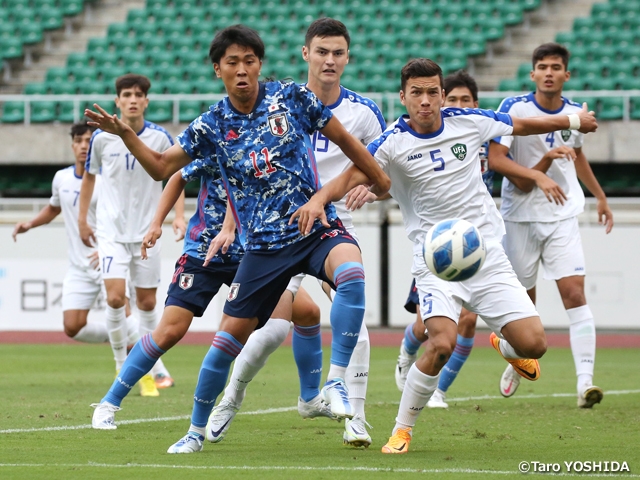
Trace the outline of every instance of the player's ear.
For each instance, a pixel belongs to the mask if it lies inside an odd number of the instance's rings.
[[[302,56],[304,60],[304,61],[308,62],[309,60],[309,53],[307,48],[306,45],[303,45],[302,48]]]
[[[219,64],[215,63],[213,64],[213,68],[217,78],[221,78],[221,73]]]
[[[402,90],[401,89],[399,93],[400,97],[400,100],[402,105],[406,106],[405,99],[404,91]]]
[[[348,49],[347,51],[347,57],[346,62],[348,65],[349,61],[349,55],[350,51]]]

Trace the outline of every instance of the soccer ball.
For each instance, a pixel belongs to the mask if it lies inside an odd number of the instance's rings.
[[[448,219],[437,223],[428,231],[423,246],[423,255],[428,268],[438,277],[447,281],[462,281],[470,278],[477,273],[484,263],[486,256],[486,248],[484,239],[478,229],[468,221],[460,219]]]

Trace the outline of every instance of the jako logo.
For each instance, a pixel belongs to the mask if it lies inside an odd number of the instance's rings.
[[[368,377],[368,372],[360,372],[362,373],[358,373],[353,377],[356,378]]]
[[[309,372],[312,374],[318,373],[322,373],[322,368],[318,369],[315,369]]]
[[[355,337],[359,336],[359,333],[347,332],[342,332],[342,335],[345,336],[351,337]]]
[[[422,158],[422,154],[420,153],[412,155],[411,156],[410,154],[407,160],[409,161],[417,159]]]

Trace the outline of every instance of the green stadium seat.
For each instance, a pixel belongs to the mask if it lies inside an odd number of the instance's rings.
[[[46,84],[44,83],[29,83],[25,85],[24,93],[28,95],[41,94],[46,94],[48,93],[48,89]]]
[[[9,39],[11,39],[15,37],[16,33],[16,25],[11,22],[7,22],[7,23],[0,22],[0,40]]]
[[[636,64],[624,61],[616,62],[617,63],[611,64],[608,68],[610,78],[615,78],[621,80],[631,77],[635,77],[638,69],[638,65]]]
[[[640,77],[627,77],[621,81],[621,85],[624,90],[640,90]]]
[[[176,52],[184,53],[196,51],[194,37],[186,35],[178,38],[172,38],[170,41],[171,45],[171,49]],[[203,57],[205,54],[203,51]]]
[[[119,38],[128,38],[131,33],[131,26],[126,23],[113,23],[108,26],[107,33],[107,37],[112,40]]]
[[[58,113],[55,120],[65,123],[72,123],[75,121],[75,117],[74,102],[72,101],[62,101],[58,103]],[[82,118],[81,114],[78,118]]]
[[[179,12],[175,9],[169,7],[169,8],[156,9],[152,10],[152,14],[154,18],[156,26],[161,26],[178,23]]]
[[[638,37],[638,32],[635,28],[634,30],[611,30],[611,43],[616,45],[618,48],[627,47],[633,47],[638,53],[638,47],[635,43]]]
[[[24,103],[16,101],[5,102],[2,106],[2,114],[1,121],[4,123],[22,123],[25,117],[24,114]]]
[[[75,84],[69,81],[63,81],[65,82],[49,83],[47,81],[47,88],[50,90],[52,94],[76,94],[77,90]]]
[[[565,45],[572,45],[576,43],[576,35],[572,32],[560,32],[558,33],[557,33],[555,38],[556,42]]]
[[[500,18],[507,26],[511,26],[516,25],[523,22],[523,12],[522,8],[519,4],[515,3],[502,3],[496,11],[500,14]]]
[[[203,82],[192,82],[193,87],[194,86],[197,93],[208,94],[221,94],[225,92],[224,84],[219,80],[211,80]]]
[[[149,102],[149,105],[145,113],[145,118],[150,121],[156,123],[162,123],[171,121],[173,116],[173,102],[169,101],[154,100]]]
[[[503,37],[505,33],[504,24],[502,20],[498,18],[486,18],[486,19],[479,21],[480,30],[485,39],[491,41],[497,40]]]
[[[170,42],[174,39],[181,38],[186,35],[186,29],[182,23],[174,23],[172,24],[166,24],[161,27],[161,30],[164,37]]]
[[[591,17],[579,17],[574,19],[573,26],[573,31],[579,33],[590,33],[596,29],[596,20]]]
[[[150,13],[145,10],[141,9],[132,9],[128,11],[126,23],[134,28],[138,25],[145,24],[149,22]]]
[[[108,67],[114,67],[120,65],[120,54],[115,52],[107,51],[103,52],[94,52],[91,56],[94,65],[101,68]]]
[[[603,64],[600,62],[583,62],[577,70],[574,65],[573,73],[581,79],[602,78],[603,74]]]
[[[510,91],[519,92],[524,90],[522,87],[522,81],[518,79],[504,79],[500,81],[498,89],[500,91]]]
[[[109,39],[105,38],[90,38],[88,45],[88,53],[104,52],[110,50],[110,43]]]
[[[128,71],[127,73],[132,73],[145,76],[150,80],[153,86],[156,78],[155,75],[155,69],[150,66],[146,66],[142,65],[133,67],[133,66],[124,65]]]
[[[489,2],[477,2],[469,5],[469,12],[471,17],[479,21],[483,21],[487,19],[494,18],[496,9],[494,5]]]
[[[185,68],[186,73],[190,81],[195,82],[200,82],[204,83],[208,82],[212,82],[214,78],[214,73],[213,69],[211,65],[202,65],[198,66],[189,66]]]
[[[57,115],[57,106],[56,102],[50,101],[36,101],[30,103],[31,111],[30,120],[34,123],[47,123],[51,122],[55,120]]]
[[[181,65],[190,67],[206,65],[207,67],[211,68],[211,65],[208,56],[207,52],[199,50],[192,50],[187,52],[181,52],[177,55],[177,59]]]
[[[114,84],[117,78],[128,73],[129,68],[122,66],[113,66],[111,67],[98,67],[97,70],[98,74],[98,78],[104,83]]]
[[[42,5],[39,10],[40,25],[45,31],[54,30],[58,29],[63,27],[64,23],[63,15],[62,10],[57,8],[53,6],[46,6]]]
[[[608,3],[596,3],[592,5],[591,15],[594,19],[601,18],[605,18],[616,14],[612,6]]]
[[[497,111],[502,100],[501,98],[488,98],[484,97],[486,98],[479,98],[479,108]]]
[[[37,23],[31,23],[27,24],[21,24],[19,28],[20,38],[23,44],[30,45],[42,42],[44,38],[42,27]]]
[[[532,67],[531,63],[527,62],[528,63],[521,63],[518,68],[517,73],[517,78],[522,79],[529,79],[530,77],[530,73],[532,69]]]
[[[166,51],[162,52],[156,52],[152,55],[150,55],[150,59],[153,66],[155,67],[170,68],[176,65],[176,61],[178,56],[177,54],[171,51]]]
[[[23,48],[22,41],[17,38],[7,38],[0,41],[0,58],[5,59],[14,59],[21,58],[23,54]]]
[[[125,37],[121,38],[117,38],[109,39],[110,44],[113,48],[113,51],[117,52],[120,55],[130,52],[138,51],[139,40],[134,37]]]
[[[525,11],[531,11],[536,9],[540,7],[541,3],[541,0],[520,0],[520,3]]]
[[[107,83],[97,80],[84,79],[84,80],[74,82],[75,87],[80,94],[105,94],[107,89]]]
[[[84,52],[70,52],[67,57],[67,67],[75,67],[88,66],[91,60],[90,56]]]
[[[121,55],[121,61],[124,66],[125,64],[127,68],[135,68],[140,66],[144,66],[148,65],[148,56],[146,52],[140,51],[135,51],[127,53]]]
[[[615,90],[617,83],[615,79],[607,78],[594,78],[596,77],[586,80],[585,84],[585,88],[592,90]]]
[[[80,14],[83,10],[84,7],[83,0],[61,0],[61,4],[63,15],[67,17],[71,17]]]
[[[636,120],[640,120],[640,97],[632,97],[630,103],[630,118]]]
[[[167,52],[167,39],[160,37],[155,36],[143,39],[142,50],[148,53],[151,59],[159,52]]]
[[[180,80],[176,81],[169,81],[165,82],[166,90],[167,88],[168,93],[175,94],[192,94],[194,91],[193,83],[192,85],[189,81]]]
[[[52,67],[47,70],[46,77],[46,83],[63,83],[69,81],[69,71],[64,67]]]
[[[96,67],[83,66],[81,67],[76,67],[68,68],[67,71],[73,76],[75,83],[82,82],[91,82],[97,80],[98,76],[98,71]]]
[[[146,23],[142,24],[135,25],[135,35],[138,40],[142,40],[146,42],[148,39],[155,38],[159,38],[159,26],[155,23]],[[166,39],[163,39],[165,43],[166,43]]]
[[[623,115],[623,97],[605,97],[600,99],[600,108],[597,117],[603,120],[617,120],[622,119]]]
[[[480,32],[475,34],[470,34],[465,36],[463,40],[463,48],[467,55],[468,56],[475,56],[484,55],[486,52],[486,42],[484,36]]]
[[[565,91],[575,91],[584,90],[586,87],[586,80],[576,77],[572,77],[564,84],[563,89]]]

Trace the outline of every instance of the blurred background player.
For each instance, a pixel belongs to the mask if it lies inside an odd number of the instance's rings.
[[[378,106],[371,100],[341,86],[340,79],[349,60],[350,34],[343,22],[330,18],[323,18],[313,22],[308,28],[302,50],[303,59],[309,64],[307,86],[333,113],[350,133],[366,145],[381,134],[386,125]],[[294,294],[293,307],[288,318],[292,318],[294,323],[293,350],[299,369],[301,392],[298,403],[299,414],[304,417],[324,416],[333,417],[320,403],[319,388],[322,366],[321,336],[319,308],[302,287],[298,287],[304,276],[296,276],[285,291],[289,304]],[[211,428],[219,434],[209,439],[217,442],[222,440],[242,403],[248,384],[265,364],[268,357],[286,338],[289,328],[288,323],[279,327],[272,323],[287,320],[275,313],[282,308],[282,300],[266,325],[252,334],[240,355],[236,359],[224,397],[212,412]],[[364,321],[345,376],[350,402],[355,410],[353,419],[345,419],[344,443],[354,446],[370,446],[371,438],[367,431],[364,407],[369,369],[370,342],[368,332]],[[311,139],[321,183],[325,184],[346,170],[352,163],[339,147],[317,130]],[[357,238],[351,215],[343,199],[333,203],[339,218],[352,237]],[[326,282],[322,287],[332,300],[335,293]],[[310,316],[317,320],[303,325],[303,320]],[[316,359],[308,359],[311,352]],[[366,187],[359,187],[367,192]]]
[[[119,137],[98,129],[92,137],[80,193],[79,232],[83,243],[89,247],[97,244],[107,297],[106,317],[110,343],[113,350],[118,373],[126,359],[127,332],[124,306],[127,274],[136,290],[136,303],[139,314],[139,331],[141,337],[153,331],[157,323],[156,308],[156,292],[160,277],[161,262],[159,245],[149,252],[149,260],[141,260],[141,242],[148,229],[162,191],[162,183],[153,180],[140,165]],[[142,75],[127,74],[116,79],[116,106],[120,109],[122,121],[131,127],[141,140],[153,148],[164,151],[174,143],[167,130],[144,120],[144,113],[148,103],[147,93],[150,87],[150,81]],[[95,176],[100,173],[102,178],[102,187],[97,207],[97,224],[95,234],[86,220],[89,202],[94,190]],[[153,377],[150,373],[141,379],[142,396],[157,396],[158,392]],[[158,374],[160,386],[170,386],[174,383],[160,359],[153,374]]]
[[[495,139],[490,146],[490,165],[506,177],[503,182],[501,212],[505,221],[506,233],[504,240],[505,250],[521,283],[525,286],[532,300],[536,300],[536,283],[539,263],[544,266],[544,279],[555,280],[570,322],[570,342],[576,370],[578,407],[589,408],[603,399],[603,391],[593,383],[596,342],[595,322],[584,293],[585,263],[577,217],[584,210],[585,198],[578,179],[597,199],[598,222],[604,225],[607,235],[613,227],[613,216],[603,192],[582,150],[583,135],[575,130],[566,129],[547,134],[521,138],[506,136]],[[536,83],[536,91],[528,94],[504,99],[498,111],[521,117],[578,113],[582,107],[562,96],[563,85],[571,77],[568,69],[569,51],[559,44],[548,43],[540,46],[533,52],[531,78]],[[531,180],[512,175],[515,164],[545,174],[559,184],[566,194],[566,200],[559,203],[550,203],[544,194]],[[508,367],[501,378],[500,389],[504,397],[515,394],[520,378]]]

